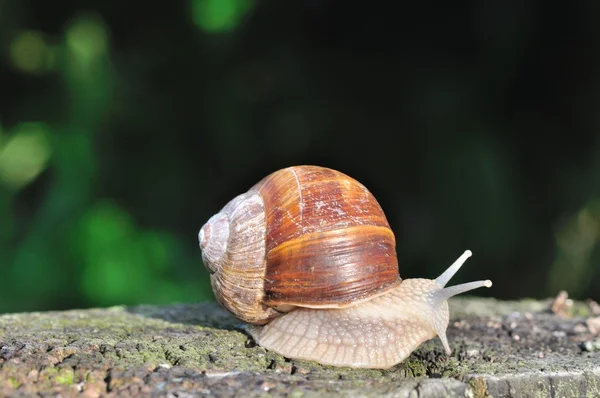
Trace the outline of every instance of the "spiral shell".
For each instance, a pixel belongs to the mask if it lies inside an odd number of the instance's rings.
[[[400,283],[394,235],[379,204],[365,186],[341,172],[319,166],[296,166],[279,170],[262,179],[247,192],[231,200],[220,212],[209,219],[199,232],[199,240],[204,263],[211,273],[211,283],[217,300],[240,319],[252,324],[264,324],[281,314],[297,307],[314,308],[344,308],[384,294]]]

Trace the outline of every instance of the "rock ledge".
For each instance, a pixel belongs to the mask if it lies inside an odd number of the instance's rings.
[[[140,395],[181,397],[228,396],[258,397],[263,396],[317,397],[333,395],[367,397],[375,396],[416,397],[464,396],[472,397],[551,396],[600,397],[600,345],[598,321],[584,303],[577,303],[560,315],[550,310],[552,302],[528,300],[511,302],[468,298],[453,298],[450,302],[452,318],[448,334],[454,353],[449,357],[445,355],[438,339],[425,343],[405,362],[389,370],[359,370],[323,366],[307,361],[291,361],[253,344],[237,320],[213,303],[126,307],[55,312],[8,314],[0,316],[0,396],[87,396],[91,397]]]

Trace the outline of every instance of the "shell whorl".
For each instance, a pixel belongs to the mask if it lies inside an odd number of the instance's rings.
[[[229,223],[229,218],[227,214],[219,213],[211,217],[204,226],[200,229],[198,237],[201,250],[204,262],[210,271],[214,272],[218,271],[216,265],[226,254],[230,232]]]
[[[264,305],[264,293],[263,288],[265,272],[265,215],[263,199],[253,189],[238,196],[228,203],[220,212],[209,219],[199,232],[199,239],[205,265],[211,272],[211,286],[219,303],[232,312],[239,318],[247,322],[255,324],[262,324],[279,315],[277,311]]]

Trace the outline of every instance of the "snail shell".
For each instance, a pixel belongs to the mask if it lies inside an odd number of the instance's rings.
[[[399,285],[401,281],[395,249],[395,237],[378,202],[365,186],[341,172],[318,166],[296,166],[279,170],[265,177],[249,190],[231,200],[200,229],[199,238],[204,263],[211,273],[211,285],[218,301],[239,318],[249,323],[261,325],[295,308],[345,308],[382,295]]]

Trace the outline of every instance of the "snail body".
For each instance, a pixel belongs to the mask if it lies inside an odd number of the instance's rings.
[[[478,281],[446,288],[446,283],[472,253],[468,250],[436,280],[420,279],[402,279],[399,274],[394,235],[378,202],[363,184],[340,172],[319,166],[296,166],[279,170],[265,177],[246,192],[234,198],[207,222],[199,231],[199,242],[204,263],[211,273],[211,285],[218,302],[240,319],[250,324],[248,329],[257,344],[290,358],[307,359],[330,365],[375,368],[388,368],[404,360],[424,341],[439,336],[447,354],[451,353],[445,333],[449,318],[447,299],[454,295],[480,287],[492,285],[490,281]]]

